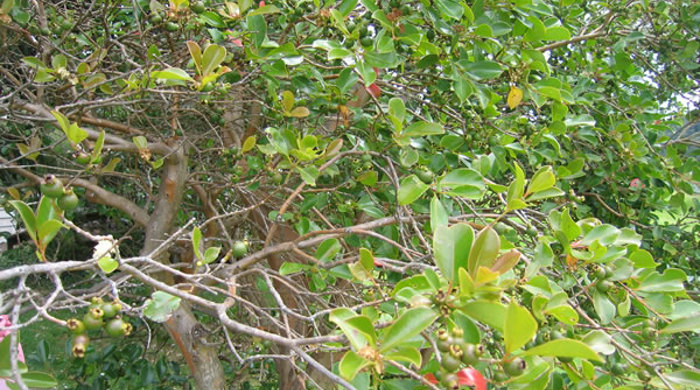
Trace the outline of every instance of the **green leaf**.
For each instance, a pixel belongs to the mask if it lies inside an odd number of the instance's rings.
[[[581,233],[581,228],[574,222],[569,213],[569,209],[565,209],[561,214],[560,225],[561,230],[565,235],[568,241],[570,242],[576,239]]]
[[[594,241],[598,241],[601,245],[608,246],[614,243],[617,239],[620,233],[619,229],[611,225],[604,224],[595,227],[588,232],[584,236],[580,241],[580,245],[587,246],[591,245]]]
[[[402,136],[409,137],[417,137],[433,135],[443,134],[445,130],[443,126],[437,123],[423,121],[419,121],[412,124],[405,129],[401,134]]]
[[[471,301],[462,306],[461,311],[470,317],[503,332],[505,323],[506,313],[506,307],[502,304],[497,302],[481,301]]]
[[[320,175],[320,171],[314,166],[309,166],[305,167],[296,167],[296,170],[300,175],[303,181],[308,185],[315,186],[315,181],[318,177]]]
[[[452,19],[459,20],[461,19],[464,12],[464,8],[459,2],[452,0],[435,0],[435,6],[445,15]]]
[[[640,284],[635,290],[646,292],[677,292],[684,291],[683,281],[684,283],[688,277],[686,275],[682,270],[674,268],[670,268],[664,271],[663,275],[655,271],[650,273],[642,279]]]
[[[381,343],[381,352],[387,351],[397,346],[417,335],[433,323],[433,321],[437,318],[437,314],[430,309],[426,308],[414,308],[406,311],[388,328]]]
[[[179,307],[181,298],[174,296],[162,291],[155,291],[145,303],[143,314],[150,319],[156,322],[162,323],[168,320],[173,312]]]
[[[291,112],[292,108],[293,108],[295,99],[294,98],[294,94],[290,91],[287,90],[282,92],[282,95],[281,104],[283,112],[287,113]]]
[[[406,109],[403,100],[396,98],[392,98],[389,102],[389,116],[394,126],[395,133],[401,133],[403,126],[404,119],[405,121]]]
[[[468,269],[469,273],[472,277],[476,277],[476,272],[480,266],[482,266],[490,269],[499,253],[500,249],[500,238],[493,228],[487,226],[478,233],[470,250],[468,261]]]
[[[192,246],[194,253],[196,257],[199,261],[203,261],[202,255],[201,252],[201,246],[202,234],[200,228],[197,226],[195,226],[192,233]]]
[[[52,219],[44,222],[39,226],[37,233],[38,239],[42,246],[46,247],[51,240],[55,237],[58,232],[64,225],[56,219]]]
[[[37,242],[37,226],[36,217],[33,211],[23,201],[17,200],[8,201],[18,212],[25,226],[30,237],[33,241]]]
[[[14,0],[5,0],[2,2],[2,6],[0,8],[0,14],[3,14],[8,15],[14,6]]]
[[[41,226],[45,222],[49,220],[55,219],[56,215],[57,215],[55,206],[54,205],[54,201],[50,198],[46,196],[42,196],[40,200],[39,205],[36,212],[36,222],[37,226]]]
[[[562,26],[553,26],[546,29],[543,40],[556,41],[565,41],[570,39],[571,37],[569,30]]]
[[[504,328],[504,336],[506,355],[520,348],[533,339],[537,331],[538,327],[537,323],[528,310],[511,301],[506,311]]]
[[[359,350],[368,345],[369,341],[369,337],[364,330],[358,329],[354,326],[348,324],[348,320],[358,317],[353,311],[346,308],[339,308],[332,311],[329,316],[329,321],[330,321],[336,324],[347,338],[354,350]]]
[[[411,363],[419,367],[421,366],[422,358],[420,352],[417,348],[413,347],[404,347],[402,348],[397,348],[392,352],[387,353],[383,355],[383,360],[390,360],[394,361]]]
[[[338,4],[338,10],[343,17],[347,17],[356,7],[358,0],[343,0],[339,6]]]
[[[445,225],[441,225],[436,228],[433,239],[433,249],[435,262],[445,278],[449,281],[453,282],[457,282],[458,270],[461,268],[467,268],[470,248],[471,250],[474,239],[474,233],[471,227],[463,222],[449,227]]]
[[[315,256],[319,261],[324,262],[328,262],[334,259],[337,254],[339,253],[342,248],[338,239],[332,238],[324,241],[320,244],[316,251]]]
[[[348,326],[361,333],[366,339],[369,345],[373,347],[377,344],[377,336],[374,327],[371,320],[367,316],[359,315],[346,319],[345,322]]]
[[[393,68],[399,65],[402,59],[393,51],[386,53],[380,53],[369,51],[364,53],[364,60],[366,64],[370,67],[375,67],[380,69]]]
[[[513,249],[497,257],[494,263],[491,267],[491,271],[497,272],[499,274],[503,274],[507,272],[513,268],[518,262],[522,255],[518,250]]]
[[[656,268],[659,264],[654,261],[652,255],[647,251],[643,249],[638,249],[630,254],[628,257],[633,263],[635,268]]]
[[[88,133],[77,125],[77,123],[72,123],[69,127],[66,135],[69,140],[75,144],[78,144],[88,137]]]
[[[94,163],[99,160],[100,157],[103,149],[104,144],[104,140],[106,135],[105,131],[103,129],[98,136],[97,140],[95,141],[95,145],[91,154],[91,163]]]
[[[434,196],[430,204],[430,217],[431,229],[434,233],[439,226],[447,226],[449,222],[448,216],[447,212],[441,202],[436,195]]]
[[[554,186],[556,182],[556,178],[554,174],[551,166],[544,166],[539,169],[534,175],[527,190],[527,194],[531,194],[543,191],[549,189]]]
[[[261,15],[271,14],[280,12],[280,9],[274,5],[265,5],[249,13],[248,16]]]
[[[609,299],[606,294],[602,294],[596,290],[593,293],[593,300],[594,308],[600,319],[600,323],[603,325],[607,324],[611,322],[615,316],[616,312],[616,307]]]
[[[309,266],[298,262],[284,262],[280,268],[280,274],[284,276],[296,273],[304,270],[309,269]]]
[[[359,253],[359,262],[365,270],[372,270],[374,267],[374,257],[372,253],[369,249],[365,248],[360,248]]]
[[[599,330],[593,330],[585,335],[581,340],[583,342],[587,345],[594,351],[601,354],[608,355],[613,354],[616,350],[612,343],[611,344],[612,337],[603,331]]]
[[[662,374],[667,380],[675,384],[683,386],[688,386],[688,388],[700,388],[700,375],[697,371],[685,370],[676,371]],[[658,387],[667,387],[660,383]]]
[[[371,364],[372,364],[370,360],[365,359],[356,353],[352,351],[348,351],[343,357],[338,367],[340,375],[344,378],[348,380],[352,380],[357,374],[361,370]]]
[[[301,107],[296,107],[291,111],[287,115],[291,117],[302,118],[306,117],[310,115],[310,112],[307,107],[299,106]]]
[[[479,62],[470,63],[465,66],[465,69],[467,73],[477,80],[483,80],[497,78],[503,71],[502,67],[497,63],[493,61],[477,61]]]
[[[58,382],[48,373],[35,371],[32,371],[21,374],[22,381],[30,388],[53,388],[58,386]]]
[[[222,248],[217,246],[218,247],[210,247],[205,251],[203,263],[208,264],[216,260],[218,257]]]
[[[169,80],[193,81],[192,77],[187,74],[183,69],[171,67],[161,71],[155,71],[151,72],[151,77],[156,79]]]
[[[402,179],[399,188],[397,196],[399,204],[403,206],[413,203],[416,200],[426,191],[428,190],[429,186],[421,181],[416,175],[411,175]]]
[[[662,329],[660,333],[668,334],[691,331],[700,332],[700,315],[696,315],[689,317],[681,318],[674,320],[669,324]]]
[[[462,168],[452,170],[452,171],[439,180],[439,186],[441,191],[448,191],[448,194],[452,195],[476,199],[480,199],[485,191],[485,185],[482,174],[472,169]]]
[[[526,351],[522,356],[543,356],[579,358],[603,362],[603,359],[587,345],[580,341],[566,338],[551,341],[537,346]]]
[[[199,74],[202,74],[202,54],[200,46],[194,41],[187,41],[186,43],[189,51],[197,70]]]
[[[102,258],[98,259],[98,265],[102,271],[108,274],[118,269],[119,263],[114,259],[110,256],[103,256]]]

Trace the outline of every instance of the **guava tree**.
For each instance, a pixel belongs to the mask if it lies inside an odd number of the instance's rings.
[[[0,312],[9,314],[12,324],[0,361],[0,374],[18,388],[56,386],[55,376],[78,388],[244,388],[276,384],[280,389],[331,388],[384,389],[444,388],[573,389],[679,389],[700,387],[698,276],[699,258],[697,120],[700,5],[691,1],[501,0],[186,1],[128,0],[73,2],[3,0],[0,15],[0,138],[0,169],[5,206],[22,226],[29,256],[0,270],[0,281],[11,286],[1,295]],[[62,359],[86,363],[109,347],[136,340],[150,346],[152,334],[167,331],[171,346],[161,353],[186,364],[188,377],[176,384],[149,378],[137,386],[84,369],[68,376],[42,372],[18,360],[19,333],[40,320],[58,324],[72,341]]]

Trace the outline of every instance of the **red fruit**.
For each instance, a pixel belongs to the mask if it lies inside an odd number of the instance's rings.
[[[365,89],[374,97],[377,98],[381,95],[381,91],[379,87],[378,87],[375,82]]]

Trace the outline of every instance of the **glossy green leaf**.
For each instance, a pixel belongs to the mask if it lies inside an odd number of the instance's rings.
[[[449,222],[448,216],[447,212],[441,202],[436,195],[431,199],[430,208],[430,217],[431,229],[434,233],[439,226],[447,226]]]
[[[214,72],[214,71],[224,60],[226,56],[226,49],[218,45],[214,44],[211,44],[206,47],[202,56],[202,75],[208,75]]]
[[[21,374],[21,378],[25,385],[31,388],[54,388],[59,385],[55,378],[49,374],[44,372],[33,371],[29,371]]]
[[[370,361],[363,358],[359,355],[352,351],[347,351],[340,362],[339,367],[339,372],[342,377],[348,380],[352,380],[362,369],[370,365],[371,363]]]
[[[342,247],[338,239],[332,238],[324,241],[319,245],[316,251],[315,256],[319,261],[324,262],[328,262],[334,259],[337,254],[341,251]]]
[[[505,349],[507,354],[517,350],[533,339],[537,331],[538,327],[537,323],[529,311],[525,308],[511,301],[506,310],[504,328],[504,335]]]
[[[556,178],[554,174],[551,166],[544,166],[539,169],[533,176],[526,192],[527,194],[531,194],[536,193],[547,190],[554,186],[556,182]]]
[[[64,225],[59,221],[55,219],[51,219],[44,222],[38,227],[37,234],[38,239],[42,246],[46,246],[56,235]]]
[[[382,340],[380,341],[381,347],[380,351],[388,351],[397,346],[399,346],[403,343],[416,336],[425,329],[432,324],[437,317],[436,313],[430,309],[426,308],[414,308],[406,311],[388,328]]]
[[[155,291],[145,303],[143,314],[153,321],[162,323],[166,321],[171,315],[180,305],[181,298],[172,295],[162,291]]]
[[[700,332],[700,315],[694,315],[696,316],[675,319],[669,324],[664,327],[661,331],[661,333],[670,334],[681,332],[693,331],[694,332]]]
[[[524,356],[544,356],[580,358],[597,361],[604,361],[601,357],[587,345],[580,341],[566,338],[564,339],[553,340],[530,349],[523,353]]]
[[[97,263],[99,267],[105,274],[109,274],[117,269],[118,269],[119,265],[118,261],[114,259],[110,256],[104,256],[99,259],[98,259]]]
[[[477,269],[481,266],[488,268],[492,267],[501,247],[500,242],[500,238],[494,229],[490,227],[486,227],[478,233],[470,250],[468,261],[468,270],[471,276],[475,276]]]
[[[445,278],[450,281],[456,281],[459,268],[467,268],[470,248],[471,250],[474,239],[474,233],[471,227],[466,224],[461,223],[448,227],[445,225],[441,225],[436,228],[433,239],[433,249],[435,262],[438,267]]]
[[[461,309],[461,311],[470,317],[476,320],[492,327],[500,331],[504,330],[506,314],[506,307],[502,304],[497,302],[479,301],[473,301],[464,305]]]
[[[401,135],[407,137],[418,137],[443,134],[445,130],[443,126],[437,123],[424,121],[420,121],[412,124],[405,128]]]
[[[33,211],[23,202],[19,200],[13,200],[8,202],[18,211],[27,231],[31,239],[36,242],[37,240],[37,226],[36,217]]]
[[[189,81],[193,81],[192,77],[183,70],[179,68],[172,67],[161,71],[155,71],[151,72],[151,77],[156,78],[154,79],[170,80]]]
[[[429,186],[421,181],[416,175],[411,175],[402,179],[399,188],[397,196],[398,196],[398,201],[400,205],[404,206],[412,203],[420,197],[424,192],[428,190]]]

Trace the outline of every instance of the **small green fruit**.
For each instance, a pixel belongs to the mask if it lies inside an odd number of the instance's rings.
[[[519,376],[523,374],[527,366],[526,361],[519,357],[502,363],[503,369],[506,374],[511,377]]]
[[[611,282],[607,280],[599,280],[596,284],[596,288],[598,292],[603,293],[607,293],[608,290],[613,286],[612,282]]]
[[[427,184],[428,184],[432,183],[435,176],[435,174],[430,170],[426,168],[423,168],[416,170],[415,174],[417,175],[420,180]]]
[[[87,165],[91,160],[91,155],[85,152],[81,151],[75,155],[76,162],[82,165]]]
[[[441,364],[444,369],[449,372],[454,372],[459,369],[461,365],[461,361],[459,360],[450,353],[443,353],[442,355],[442,359]]]
[[[611,368],[611,372],[616,375],[623,375],[627,372],[628,366],[627,364],[623,363],[615,363]]]
[[[94,308],[84,315],[83,322],[87,330],[96,330],[102,327],[103,323],[103,318],[104,312],[99,308]]]
[[[85,332],[86,328],[83,322],[76,318],[73,318],[66,321],[66,326],[73,334],[78,335],[82,334]]]
[[[60,208],[65,211],[71,211],[77,207],[79,203],[79,199],[77,195],[73,191],[71,188],[58,199],[57,203]]]
[[[241,258],[245,256],[248,252],[248,242],[246,241],[235,241],[232,250],[235,258]]]
[[[102,318],[109,319],[115,317],[119,312],[122,308],[122,305],[116,301],[114,302],[108,303],[104,303],[101,307],[104,313]]]
[[[502,383],[508,380],[509,378],[505,373],[501,371],[497,371],[496,373],[495,371],[493,378],[492,378],[495,383]]]
[[[196,1],[190,5],[190,7],[193,12],[197,14],[203,13],[206,9],[204,5],[201,1]]]
[[[150,17],[150,22],[153,24],[158,24],[162,23],[163,19],[161,15],[157,14],[154,14],[154,15]]]
[[[73,339],[72,354],[77,358],[83,358],[89,344],[89,338],[86,334],[82,334],[77,336]]]
[[[105,326],[105,331],[109,336],[114,337],[118,337],[127,336],[131,333],[132,329],[132,325],[129,323],[122,320],[122,319],[118,317],[109,321]]]
[[[179,30],[179,26],[177,23],[173,22],[167,22],[165,25],[166,30],[171,32],[175,32]]]
[[[42,194],[48,197],[55,198],[62,196],[64,192],[64,188],[62,182],[57,178],[53,175],[48,174],[44,177],[42,182],[40,188]]]
[[[469,366],[473,366],[479,362],[479,359],[482,354],[484,349],[482,345],[478,344],[464,343],[462,347],[463,354],[461,359],[463,363]]]

